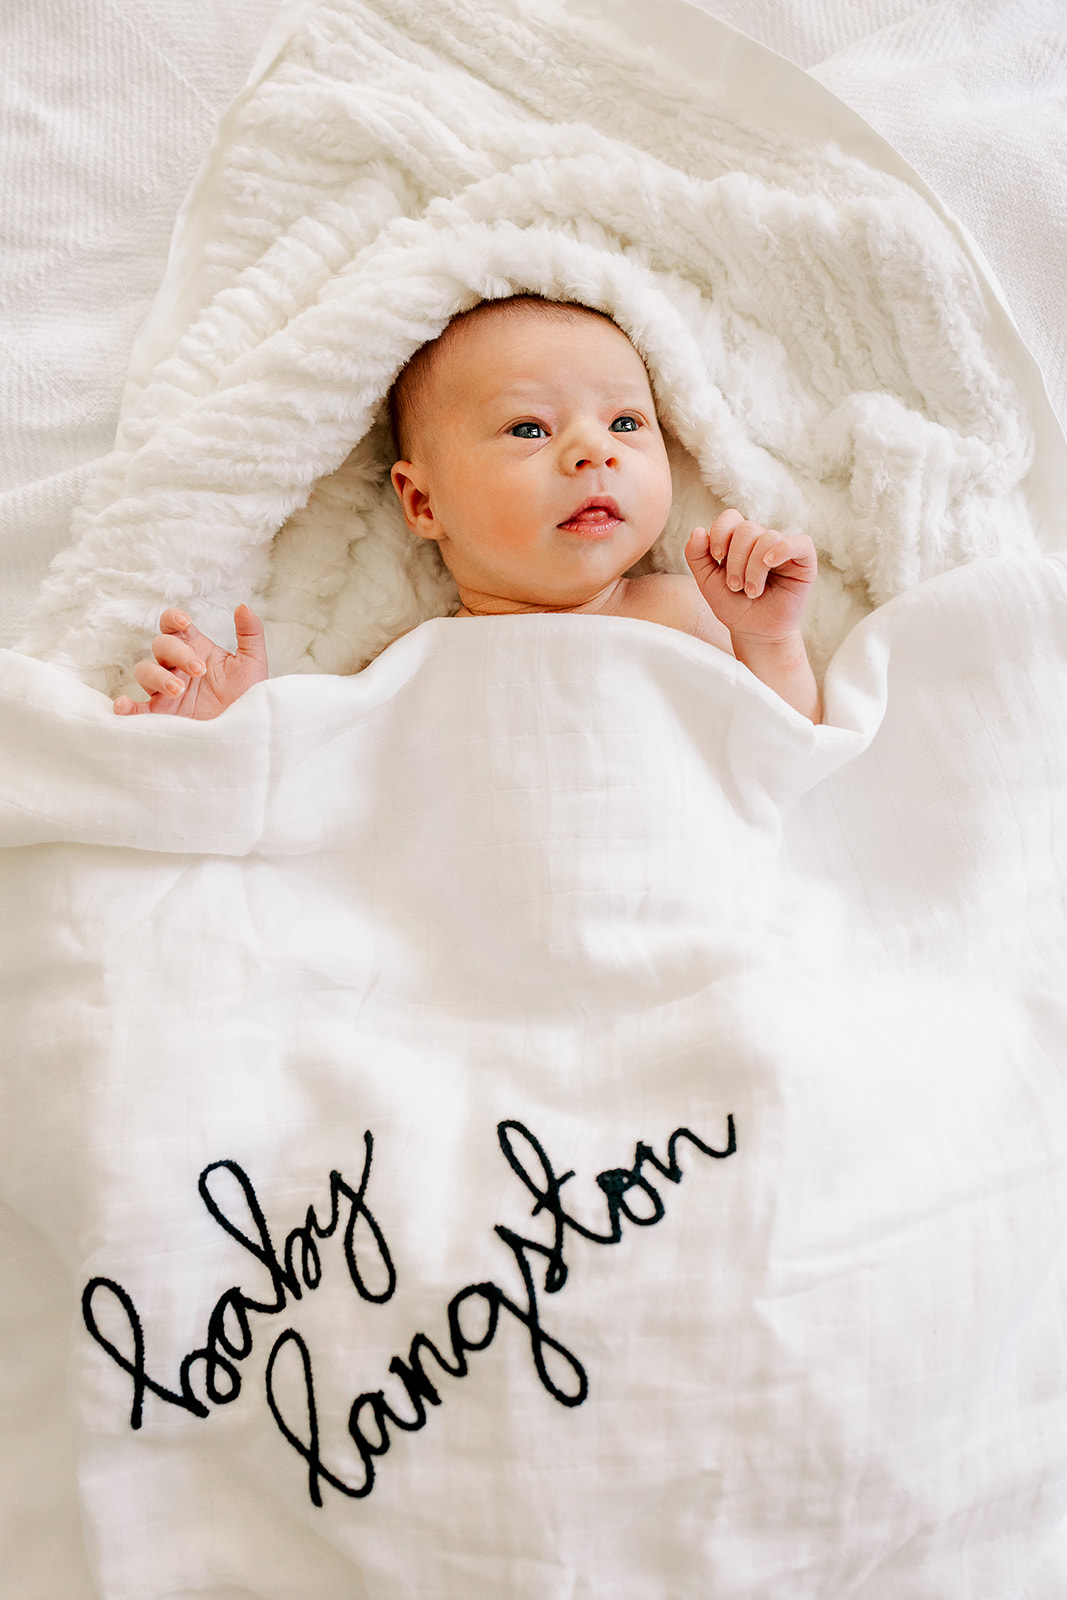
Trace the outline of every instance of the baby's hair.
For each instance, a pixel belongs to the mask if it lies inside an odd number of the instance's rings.
[[[408,452],[413,436],[426,421],[431,374],[438,355],[447,345],[460,325],[491,315],[515,316],[530,313],[547,318],[560,318],[576,322],[592,315],[617,326],[607,314],[575,302],[557,301],[533,294],[520,294],[498,299],[485,300],[452,318],[440,335],[419,348],[398,375],[388,394],[388,411],[396,459],[410,459]]]

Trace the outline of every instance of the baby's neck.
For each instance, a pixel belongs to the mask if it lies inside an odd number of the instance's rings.
[[[595,614],[616,615],[625,613],[627,596],[632,580],[621,575],[587,601],[556,605],[538,602],[527,602],[487,595],[461,594],[462,605],[453,615],[457,617],[513,615],[537,613],[566,614]]]

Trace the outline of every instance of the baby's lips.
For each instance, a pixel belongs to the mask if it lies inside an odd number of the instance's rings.
[[[618,504],[611,497],[597,497],[586,500],[558,525],[562,526],[593,526],[603,523],[623,520]]]

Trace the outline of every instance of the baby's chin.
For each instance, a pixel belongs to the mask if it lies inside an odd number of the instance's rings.
[[[652,558],[654,539],[642,554],[633,559],[634,544],[631,540],[629,551],[606,549],[607,542],[564,550],[561,559],[549,564],[530,561],[528,571],[503,571],[494,575],[466,570],[462,558],[452,567],[441,550],[441,558],[455,581],[464,615],[497,615],[536,611],[574,611],[588,608],[629,580],[653,575],[656,571]],[[630,556],[625,567],[617,563]]]

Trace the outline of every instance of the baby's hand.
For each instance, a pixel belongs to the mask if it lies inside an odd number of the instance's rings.
[[[161,713],[203,720],[215,718],[254,684],[267,679],[268,667],[262,622],[244,603],[235,609],[236,651],[231,654],[200,633],[185,614],[172,608],[163,612],[160,622],[161,633],[152,641],[153,660],[141,660],[133,670],[138,683],[151,696],[147,702],[136,702],[124,695],[114,701],[115,714]]]
[[[686,559],[708,605],[732,635],[760,642],[783,641],[796,633],[818,568],[815,547],[807,535],[785,536],[743,518],[737,510],[723,511],[709,530],[695,528],[685,548]]]

